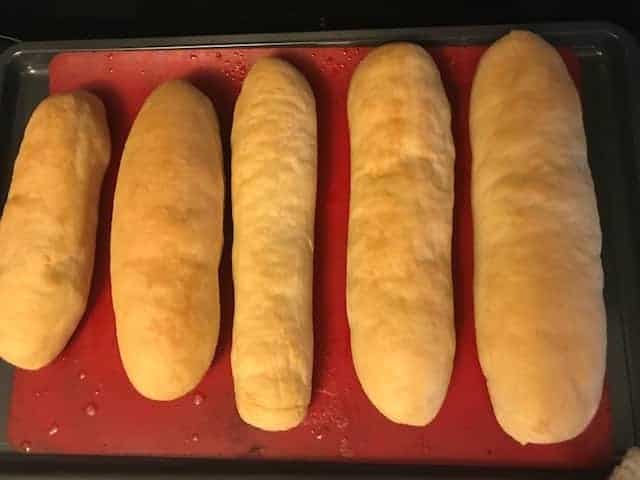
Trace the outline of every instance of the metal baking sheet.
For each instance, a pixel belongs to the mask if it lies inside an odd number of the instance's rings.
[[[612,405],[615,451],[618,455],[638,440],[638,384],[640,380],[640,327],[637,322],[639,281],[638,256],[638,229],[634,222],[638,212],[637,180],[640,147],[638,97],[631,80],[639,72],[637,48],[625,32],[607,24],[556,24],[519,26],[539,32],[556,45],[571,47],[581,60],[582,92],[590,160],[595,181],[604,235],[603,258],[606,280],[605,292],[609,331],[608,381]],[[0,198],[3,203],[8,186],[12,165],[26,120],[34,107],[48,92],[48,68],[50,59],[59,52],[87,50],[152,49],[227,46],[278,46],[371,45],[398,39],[417,41],[427,46],[488,44],[515,26],[496,26],[490,27],[437,28],[265,35],[93,41],[20,44],[6,52],[2,58],[0,110]],[[24,473],[33,468],[46,476],[52,468],[58,473],[75,471],[82,474],[122,474],[173,470],[196,475],[206,472],[242,476],[271,470],[276,464],[263,465],[259,462],[208,462],[133,458],[115,459],[84,457],[41,457],[25,456],[7,452],[1,458],[0,471],[5,468]],[[486,476],[506,475],[510,478],[530,478],[534,472],[523,470],[465,469],[379,466],[374,470],[379,474],[394,477],[417,474],[427,478],[480,478]],[[277,464],[283,475],[319,475],[328,468],[338,477],[370,472],[372,467],[364,465],[323,466],[315,463]],[[5,367],[0,374],[0,392],[10,384],[10,369]],[[601,478],[603,471],[579,472],[580,478]],[[556,478],[557,472],[540,472],[546,478]],[[571,478],[566,471],[560,478]],[[105,464],[112,465],[105,472]]]

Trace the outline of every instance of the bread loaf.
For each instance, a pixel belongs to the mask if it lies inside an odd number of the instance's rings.
[[[29,120],[14,168],[12,181],[0,224],[0,357],[20,368],[37,369],[48,364],[61,352],[77,326],[85,310],[92,278],[99,199],[103,177],[110,158],[110,138],[103,103],[95,96],[83,90],[72,93],[51,96],[40,103]]]
[[[240,415],[247,423],[265,430],[285,430],[296,426],[304,417],[310,400],[313,359],[312,290],[317,148],[315,102],[313,92],[304,77],[290,64],[276,58],[264,58],[255,63],[245,80],[235,108],[232,133],[232,202],[234,227],[233,268],[235,307],[231,356],[236,403]]]
[[[353,359],[358,378],[366,394],[379,411],[394,422],[418,426],[428,424],[438,412],[445,398],[452,370],[455,346],[451,260],[452,217],[454,186],[454,148],[450,125],[450,108],[437,67],[427,52],[419,46],[406,43],[395,43],[376,48],[359,65],[351,81],[348,97],[348,113],[351,147],[351,191],[348,240],[347,303]]]
[[[603,296],[603,274],[600,257],[601,237],[595,194],[588,163],[580,100],[574,84],[561,58],[554,48],[532,33],[516,31],[497,41],[482,57],[473,83],[470,110],[470,130],[473,156],[472,173],[475,273],[475,316],[478,352],[497,420],[506,432],[521,443],[551,443],[571,439],[583,431],[593,417],[601,398],[605,368],[606,330]]]
[[[111,279],[119,349],[125,370],[134,387],[145,397],[156,400],[170,400],[182,396],[196,386],[210,365],[218,338],[220,310],[218,284],[218,268],[223,240],[223,213],[224,191],[222,154],[217,116],[210,100],[196,88],[183,81],[170,81],[158,87],[146,100],[133,125],[125,146],[119,170],[114,201],[111,244]]]

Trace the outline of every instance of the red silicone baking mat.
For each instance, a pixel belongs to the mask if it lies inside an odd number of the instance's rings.
[[[50,66],[50,88],[53,93],[88,87],[101,96],[107,106],[113,141],[113,161],[106,178],[102,200],[94,284],[86,316],[64,353],[51,365],[37,372],[16,371],[14,382],[8,435],[13,446],[35,452],[101,454],[135,454],[165,456],[255,457],[292,460],[304,459],[357,461],[546,466],[593,466],[605,463],[611,456],[611,419],[607,395],[589,429],[574,441],[548,446],[520,446],[501,431],[493,415],[478,362],[474,333],[472,294],[472,232],[469,193],[470,152],[466,125],[470,85],[482,47],[445,47],[430,50],[440,68],[453,110],[453,128],[457,151],[453,265],[457,335],[457,352],[453,376],[445,404],[434,422],[425,428],[399,426],[383,418],[366,399],[357,381],[351,361],[345,303],[346,244],[349,189],[349,146],[345,101],[350,75],[367,48],[326,48],[275,48],[63,53],[54,58]],[[179,400],[160,404],[142,398],[130,387],[120,362],[115,337],[108,271],[109,223],[116,170],[127,132],[146,95],[162,81],[172,78],[188,78],[211,97],[220,116],[228,169],[229,156],[228,141],[233,105],[246,72],[258,57],[275,54],[294,62],[310,80],[317,98],[319,143],[315,265],[315,363],[313,397],[307,418],[300,427],[285,433],[265,433],[244,424],[235,410],[229,356],[233,306],[230,260],[230,210],[227,204],[226,241],[221,268],[222,327],[219,346],[209,372],[196,391]],[[574,77],[579,71],[577,58],[563,52]]]

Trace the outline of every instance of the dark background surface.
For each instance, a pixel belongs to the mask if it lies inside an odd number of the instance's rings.
[[[607,1],[591,2],[535,1],[507,2],[503,6],[470,4],[454,0],[439,0],[435,2],[375,2],[359,3],[343,0],[339,5],[328,6],[323,2],[302,1],[294,2],[259,2],[256,8],[245,1],[183,0],[162,5],[159,0],[115,0],[107,1],[76,0],[54,1],[32,0],[0,0],[0,33],[26,40],[52,40],[92,38],[195,35],[202,34],[307,31],[337,29],[451,25],[469,25],[563,21],[609,21],[621,25],[640,39],[640,1],[618,2]]]

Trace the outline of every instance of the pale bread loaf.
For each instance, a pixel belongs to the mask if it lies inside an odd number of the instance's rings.
[[[600,257],[601,237],[595,194],[588,163],[580,100],[574,84],[561,57],[553,47],[531,32],[515,31],[498,41],[482,56],[473,84],[470,109],[470,131],[473,154],[472,173],[472,202],[474,223],[475,289],[475,316],[478,351],[496,417],[504,430],[521,443],[552,443],[571,439],[583,431],[593,417],[601,398],[605,368],[606,328],[603,298],[603,274]]]
[[[213,357],[218,337],[220,312],[218,278],[218,268],[223,240],[223,215],[224,189],[222,153],[217,117],[211,102],[203,93],[185,81],[171,81],[161,85],[147,98],[134,123],[125,146],[118,175],[113,211],[111,245],[111,279],[119,349],[125,370],[134,387],[144,396],[156,400],[170,400],[181,396],[193,389],[205,374]]]
[[[92,278],[99,201],[103,177],[110,158],[110,136],[103,104],[95,95],[83,91],[54,95],[41,102],[29,120],[15,165],[11,185],[0,223],[0,356],[16,366],[27,369],[37,369],[50,363],[66,345],[85,311]]]
[[[235,294],[235,308],[232,352],[231,356],[236,403],[240,415],[247,423],[265,430],[285,430],[296,426],[304,417],[310,400],[313,360],[312,288],[317,148],[315,102],[313,92],[304,77],[290,64],[275,58],[263,58],[255,64],[244,81],[235,109],[232,133],[232,201],[234,228],[233,271]]]
[[[419,46],[406,43],[395,43],[376,48],[359,65],[351,81],[348,98],[348,111],[351,146],[351,190],[348,245],[347,302],[354,365],[362,387],[373,404],[388,418],[398,423],[420,426],[427,424],[434,418],[443,403],[451,376],[455,347],[451,261],[452,216],[454,188],[454,147],[452,138],[450,108],[437,67],[427,52]]]

